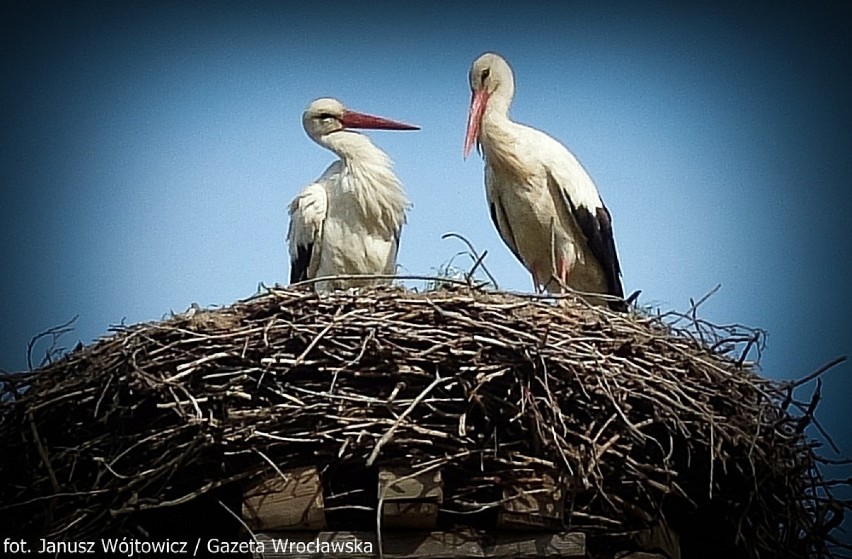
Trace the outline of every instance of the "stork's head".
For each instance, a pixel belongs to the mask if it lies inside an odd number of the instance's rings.
[[[479,140],[479,134],[482,118],[488,105],[499,105],[498,109],[507,112],[514,93],[514,79],[512,70],[507,61],[498,54],[489,52],[482,55],[473,62],[469,74],[469,81],[472,94],[463,152],[465,159],[469,154],[474,142]]]
[[[350,128],[405,130],[418,130],[418,127],[380,117],[348,110],[340,101],[332,98],[321,98],[312,102],[303,113],[303,125],[306,132],[311,138],[320,143],[322,138],[336,132]]]

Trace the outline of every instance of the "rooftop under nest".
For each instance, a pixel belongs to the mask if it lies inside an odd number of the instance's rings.
[[[118,534],[155,534],[156,513],[246,486],[276,467],[316,466],[323,472],[328,525],[376,528],[376,490],[368,474],[382,464],[405,464],[417,470],[442,470],[444,482],[439,524],[485,526],[502,500],[500,487],[546,471],[564,491],[564,524],[587,534],[591,556],[606,556],[644,530],[662,523],[679,535],[683,556],[825,557],[846,504],[833,498],[819,471],[818,443],[805,434],[817,399],[797,401],[793,385],[768,380],[755,373],[745,354],[762,343],[756,333],[740,327],[718,328],[692,317],[614,313],[573,301],[464,289],[413,292],[398,288],[367,289],[318,295],[309,289],[274,289],[223,309],[190,311],[161,322],[115,328],[115,333],[32,372],[2,376],[0,435],[4,458],[0,465],[0,523],[11,533],[31,538],[76,539]]]

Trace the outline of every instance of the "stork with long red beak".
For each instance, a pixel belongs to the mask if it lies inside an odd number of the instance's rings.
[[[392,162],[385,153],[374,145],[368,137],[351,129],[419,130],[418,127],[379,117],[347,110],[337,99],[321,98],[312,102],[303,113],[303,126],[309,137],[320,145],[334,152],[340,159],[329,166],[317,181],[307,186],[289,205],[290,223],[287,237],[291,263],[290,283],[323,277],[345,275],[394,275],[401,231],[409,204],[402,186],[392,169]],[[319,290],[345,288],[377,282],[368,280],[335,280],[316,283]]]
[[[505,243],[531,274],[536,291],[563,292],[566,286],[582,294],[593,303],[607,303],[615,310],[626,310],[610,214],[603,203],[592,180],[574,156],[560,143],[541,131],[513,122],[508,115],[514,92],[514,75],[508,63],[498,54],[486,53],[475,60],[468,74],[472,95],[463,152],[466,159],[476,141],[484,157],[486,194],[492,220]],[[613,296],[607,299],[593,295],[601,294]]]

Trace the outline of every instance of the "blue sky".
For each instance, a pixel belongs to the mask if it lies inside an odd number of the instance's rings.
[[[719,283],[723,288],[702,307],[705,318],[721,323],[739,322],[769,331],[763,373],[774,378],[796,378],[851,350],[848,243],[852,232],[852,108],[850,7],[826,2],[812,7],[764,3],[754,6],[600,3],[371,3],[190,3],[134,2],[110,4],[5,2],[0,9],[0,282],[0,369],[25,369],[26,343],[36,333],[80,315],[68,345],[105,335],[109,324],[154,320],[192,304],[223,305],[252,294],[259,285],[287,282],[286,203],[332,161],[332,155],[308,140],[301,127],[301,112],[314,97],[333,96],[355,109],[421,125],[419,133],[373,132],[370,136],[392,156],[414,206],[403,234],[399,261],[406,273],[431,273],[462,248],[440,236],[453,230],[489,253],[486,263],[503,288],[529,292],[532,282],[495,233],[485,207],[481,160],[475,155],[463,162],[461,152],[469,96],[466,73],[473,59],[487,49],[503,53],[517,73],[513,118],[544,130],[568,145],[592,175],[612,213],[627,292],[642,288],[642,303],[681,310]],[[852,366],[847,362],[829,374],[819,414],[847,455],[852,454],[852,429],[847,425]]]

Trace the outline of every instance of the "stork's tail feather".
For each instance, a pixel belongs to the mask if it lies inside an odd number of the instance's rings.
[[[629,297],[625,299],[625,304],[628,306],[633,305],[638,299],[638,298],[642,291],[640,290],[635,290]]]
[[[612,300],[608,302],[608,305],[611,310],[618,312],[627,312],[630,306],[634,305],[636,301],[641,293],[641,290],[635,290],[630,296],[623,300]]]

